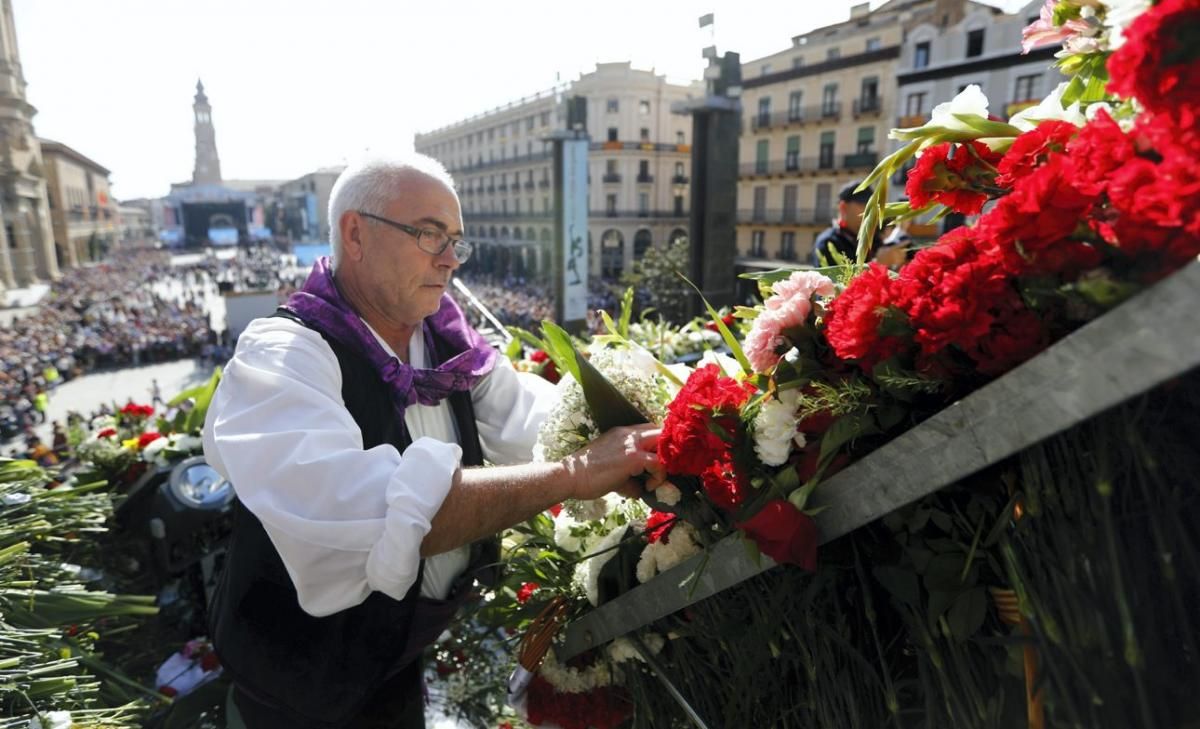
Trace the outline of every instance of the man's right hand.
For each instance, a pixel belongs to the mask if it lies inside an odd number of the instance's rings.
[[[583,448],[562,461],[572,481],[572,498],[585,500],[598,498],[615,490],[628,497],[637,497],[646,491],[655,489],[665,481],[666,474],[658,459],[656,447],[661,430],[660,425],[643,425],[613,428]],[[643,482],[638,477],[645,473],[649,477]]]

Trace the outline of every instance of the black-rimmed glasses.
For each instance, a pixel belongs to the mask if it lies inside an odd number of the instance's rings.
[[[435,256],[439,256],[449,247],[453,246],[453,254],[457,262],[461,264],[469,259],[473,251],[473,245],[465,240],[452,238],[444,232],[432,229],[422,229],[361,210],[357,212],[363,217],[380,222],[400,230],[415,238],[418,247],[423,251]]]

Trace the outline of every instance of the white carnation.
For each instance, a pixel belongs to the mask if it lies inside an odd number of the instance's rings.
[[[666,538],[647,545],[640,555],[637,567],[637,578],[640,583],[645,583],[658,574],[671,568],[700,552],[702,548],[698,540],[698,533],[692,525],[683,521],[677,521]]]
[[[796,413],[800,397],[799,391],[793,389],[777,393],[778,399],[770,398],[763,402],[754,421],[754,446],[756,454],[763,463],[770,466],[778,466],[786,462],[797,434],[796,428],[797,424]]]
[[[655,499],[668,506],[673,506],[678,504],[681,499],[682,494],[679,488],[669,482],[665,482],[654,490]]]
[[[1078,126],[1083,126],[1087,121],[1078,101],[1065,108],[1062,104],[1062,97],[1066,90],[1068,84],[1065,82],[1060,84],[1044,99],[1037,105],[1024,110],[1015,115],[1008,122],[1022,131],[1029,131],[1035,128],[1043,121],[1054,120],[1066,121]]]
[[[589,547],[588,552],[597,554],[582,561],[576,565],[573,581],[582,589],[590,604],[594,606],[599,606],[599,588],[598,583],[602,569],[618,553],[615,547],[624,536],[628,528],[627,523],[608,533],[593,547]]]
[[[582,669],[575,668],[559,663],[554,651],[550,650],[546,655],[537,673],[560,693],[585,693],[610,684],[612,680],[611,671],[608,662],[602,661]]]

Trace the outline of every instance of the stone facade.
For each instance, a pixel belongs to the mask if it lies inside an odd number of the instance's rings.
[[[69,267],[98,260],[119,241],[120,235],[116,201],[112,200],[109,179],[109,170],[64,144],[48,140],[40,140],[45,169],[53,234],[59,260]]]
[[[52,235],[41,149],[33,131],[32,120],[37,110],[26,101],[26,84],[20,61],[11,0],[0,2],[0,213],[4,221],[0,228],[0,292],[7,288],[26,287],[37,282],[56,279],[59,275],[59,264]]]

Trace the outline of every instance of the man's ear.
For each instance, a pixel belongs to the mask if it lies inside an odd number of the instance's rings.
[[[356,261],[362,260],[363,254],[363,228],[366,222],[355,211],[347,211],[342,214],[339,224],[343,256]]]

